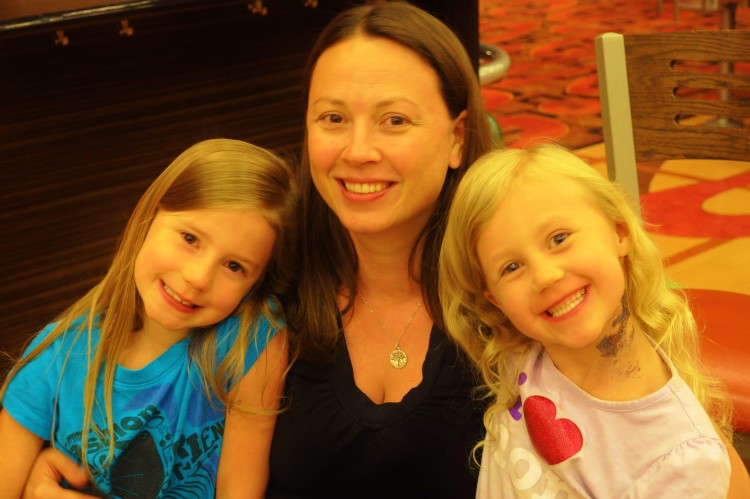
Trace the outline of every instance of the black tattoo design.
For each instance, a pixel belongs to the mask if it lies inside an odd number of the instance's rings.
[[[603,337],[597,345],[597,348],[603,357],[615,357],[625,344],[627,340],[633,341],[634,333],[632,329],[626,339],[626,329],[631,314],[630,313],[627,302],[627,294],[624,294],[621,300],[621,307],[619,315],[613,319],[610,325],[617,329],[614,333]]]

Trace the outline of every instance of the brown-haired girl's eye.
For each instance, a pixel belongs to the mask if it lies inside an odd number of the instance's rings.
[[[228,267],[230,271],[237,273],[245,271],[244,270],[244,268],[238,263],[233,261],[228,263],[227,267]]]

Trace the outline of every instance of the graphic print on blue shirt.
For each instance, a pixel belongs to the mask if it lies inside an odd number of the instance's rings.
[[[94,478],[102,490],[111,492],[112,496],[125,498],[138,497],[209,497],[213,495],[213,481],[218,465],[218,458],[224,426],[221,405],[210,406],[201,390],[192,390],[187,398],[174,397],[174,385],[161,385],[142,390],[116,412],[120,420],[114,424],[116,454],[113,465],[105,468],[109,439],[104,433],[104,438],[94,432],[89,433],[87,454]],[[81,454],[81,433],[76,431],[63,440],[65,447],[76,456]],[[156,401],[159,407],[148,402]]]

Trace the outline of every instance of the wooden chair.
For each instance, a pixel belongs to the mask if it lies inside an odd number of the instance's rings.
[[[734,30],[623,35],[608,32],[595,39],[596,56],[608,176],[625,187],[638,207],[640,198],[636,165],[638,161],[676,159],[717,159],[750,161],[750,75],[732,71],[732,64],[750,62],[750,31]],[[730,329],[718,319],[732,312],[722,308],[722,294],[687,289],[693,299],[691,304],[704,330],[704,340],[707,344],[702,359],[709,371],[727,384],[737,411],[735,431],[750,432],[750,343],[745,330]]]
[[[595,39],[596,59],[608,175],[626,188],[638,205],[639,187],[636,166],[638,161],[669,159],[717,159],[750,161],[750,96],[750,75],[733,72],[733,63],[750,62],[750,31],[738,30],[683,32],[624,35],[606,32]]]

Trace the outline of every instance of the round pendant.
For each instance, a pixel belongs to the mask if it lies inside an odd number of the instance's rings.
[[[399,369],[403,368],[407,363],[407,357],[404,351],[397,345],[390,355],[389,359],[390,363],[394,368]]]

